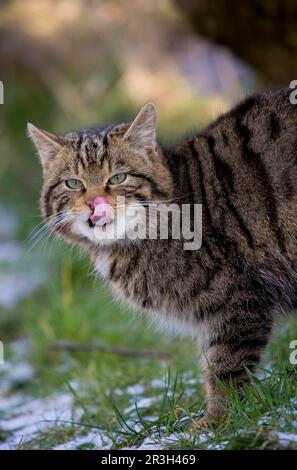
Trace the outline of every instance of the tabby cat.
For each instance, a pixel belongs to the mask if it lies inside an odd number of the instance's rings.
[[[290,103],[288,89],[281,89],[250,97],[222,116],[202,132],[184,138],[169,149],[156,140],[156,112],[153,104],[147,103],[132,122],[87,129],[57,137],[28,123],[28,130],[42,161],[44,179],[40,202],[43,216],[49,227],[69,242],[78,245],[88,252],[97,271],[110,287],[115,295],[168,329],[198,338],[202,345],[209,418],[219,419],[223,414],[222,384],[235,383],[239,387],[248,380],[248,370],[254,370],[268,341],[275,319],[283,312],[293,310],[297,304],[297,107]],[[185,203],[202,205],[202,247],[186,251],[183,239],[161,238],[129,239],[124,214],[128,206],[145,208],[143,222],[152,203],[166,204],[174,202],[178,207]],[[115,239],[104,238],[117,220],[122,237]],[[106,216],[108,206],[112,207],[114,214],[101,223],[102,213]],[[126,206],[117,205],[118,195],[125,198]]]

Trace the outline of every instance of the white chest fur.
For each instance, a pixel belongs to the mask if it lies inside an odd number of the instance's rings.
[[[174,313],[170,307],[163,306],[165,307],[161,307],[156,310],[150,309],[151,319],[156,328],[157,329],[165,331],[171,335],[176,336],[176,335],[183,336],[193,337],[197,338],[198,333],[203,337],[203,327],[201,323],[199,325],[199,329],[197,322],[180,320],[180,314]],[[100,277],[104,280],[108,280],[110,273],[110,268],[112,261],[111,255],[108,251],[104,251],[97,255],[95,263],[95,268]],[[119,283],[109,282],[109,286],[117,299],[127,305],[133,310],[140,311],[141,309],[136,300],[131,297],[127,298]]]

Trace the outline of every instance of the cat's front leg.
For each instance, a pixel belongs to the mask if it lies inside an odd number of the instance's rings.
[[[224,412],[226,400],[224,393],[224,389],[232,383],[240,391],[241,387],[249,380],[247,370],[254,371],[260,360],[263,351],[268,341],[272,326],[271,317],[266,317],[262,312],[256,315],[252,313],[251,318],[247,319],[246,315],[242,315],[238,314],[234,317],[226,316],[229,320],[222,322],[216,323],[215,328],[209,330],[208,338],[205,341],[203,354],[204,358],[204,367],[205,387],[207,399],[207,419],[214,421],[218,421],[224,416]]]

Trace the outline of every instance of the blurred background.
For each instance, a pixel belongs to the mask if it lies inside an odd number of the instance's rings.
[[[38,206],[41,177],[39,162],[26,135],[27,121],[58,134],[74,129],[130,119],[146,101],[154,101],[158,109],[160,139],[166,141],[174,140],[187,131],[201,128],[249,93],[266,86],[290,83],[297,75],[297,5],[295,1],[257,0],[246,2],[192,0],[119,0],[0,0],[0,79],[4,86],[4,104],[0,105],[0,339],[4,344],[5,360],[0,370],[0,445],[16,448],[51,448],[64,443],[77,434],[77,427],[42,427],[38,420],[56,407],[69,422],[78,409],[77,421],[108,428],[120,419],[115,407],[124,407],[145,390],[134,386],[145,387],[148,395],[154,395],[153,380],[163,382],[170,369],[182,376],[181,387],[195,387],[195,401],[191,393],[187,398],[190,407],[199,398],[202,407],[200,371],[194,355],[196,346],[180,339],[169,340],[148,328],[144,320],[125,311],[112,301],[107,291],[93,279],[88,261],[75,250],[55,241],[44,232],[32,231],[41,222]],[[164,354],[163,358],[146,356],[133,358],[113,352],[114,346],[129,349],[155,351],[157,347]],[[89,351],[74,351],[57,344],[63,341],[72,344],[89,344]],[[98,437],[96,446],[109,446],[114,437]],[[94,344],[107,348],[107,352],[91,350]],[[152,407],[151,414],[157,413],[151,401],[147,406]],[[88,439],[82,445],[91,445]],[[39,432],[34,428],[39,422]]]

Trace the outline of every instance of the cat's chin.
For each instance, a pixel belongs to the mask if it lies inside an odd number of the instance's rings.
[[[116,219],[109,223],[103,225],[95,224],[92,226],[87,220],[78,218],[73,224],[72,229],[79,235],[88,238],[92,242],[97,245],[110,245],[116,243],[121,243],[129,241],[129,239],[126,235],[126,221],[125,216],[118,216]]]

